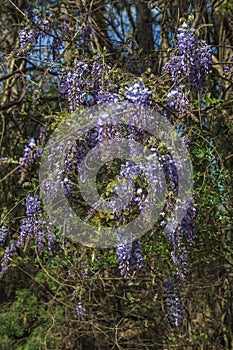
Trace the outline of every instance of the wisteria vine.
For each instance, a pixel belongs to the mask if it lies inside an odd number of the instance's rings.
[[[155,107],[156,103],[153,100],[153,91],[145,85],[142,79],[136,79],[127,86],[117,86],[108,76],[112,68],[102,60],[101,55],[96,55],[90,63],[79,59],[74,60],[71,67],[59,71],[59,91],[67,100],[70,112],[75,112],[79,108],[111,102],[118,102],[124,100],[147,107]],[[185,23],[178,29],[177,40],[177,45],[169,61],[164,67],[164,71],[168,71],[173,85],[167,94],[165,103],[168,107],[182,115],[188,114],[190,110],[190,95],[194,92],[203,92],[206,87],[207,78],[211,71],[211,48],[203,41],[198,39],[195,28],[191,28]],[[196,212],[195,205],[192,203],[177,229],[167,237],[170,244],[171,257],[174,267],[172,277],[164,280],[166,295],[168,314],[171,324],[175,326],[181,326],[184,314],[182,290],[186,280],[186,244],[193,244],[195,240],[195,229],[194,225]],[[36,240],[39,255],[46,248],[52,256],[57,249],[62,249],[61,238],[57,236],[51,223],[43,219],[40,202],[37,196],[27,195],[26,200],[26,217],[21,221],[18,239],[10,242],[3,255],[0,276],[4,275],[8,269],[12,258],[18,249],[25,248],[31,240]],[[88,151],[96,145],[107,131],[111,137],[115,131],[108,126],[108,130],[99,128],[89,133],[84,141],[77,140],[71,152],[67,156],[65,162],[65,172],[63,176],[63,187],[65,196],[70,199],[74,186],[70,175],[75,168],[76,172],[79,163]],[[118,227],[116,253],[119,264],[120,275],[125,278],[131,278],[133,274],[142,270],[145,263],[142,245],[132,231],[132,239],[130,243],[125,241]],[[34,12],[29,10],[27,20],[24,27],[19,34],[19,47],[16,51],[18,56],[27,56],[34,52],[39,36],[44,37],[52,30],[50,21],[45,17],[42,23],[38,26]],[[126,179],[135,190],[131,204],[141,209],[145,192],[132,175],[143,176],[139,168],[132,162],[128,161],[121,165],[118,177]],[[171,202],[175,202],[178,191],[179,184],[176,166],[170,154],[165,154],[158,156],[167,180],[167,184],[172,191],[172,195],[165,205],[165,211],[169,211]],[[20,163],[20,172],[25,173],[34,162],[38,160],[43,151],[41,147],[37,147],[35,139],[31,137],[25,147]],[[59,55],[62,44],[60,38],[54,35],[51,47],[53,60]],[[5,226],[0,226],[0,245],[4,246],[10,234]],[[61,33],[67,39],[71,38],[71,33],[65,20],[56,31]],[[80,300],[76,307],[76,314],[84,319],[86,312]],[[92,28],[87,26],[80,36],[84,43],[92,32]],[[129,139],[137,138],[137,131],[129,127],[127,131]],[[161,231],[166,225],[166,217],[161,223]],[[126,220],[123,214],[121,220]]]

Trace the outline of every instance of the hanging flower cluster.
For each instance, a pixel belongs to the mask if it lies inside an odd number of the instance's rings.
[[[23,156],[20,163],[20,170],[19,168],[20,173],[25,173],[25,171],[29,169],[31,165],[32,165],[37,161],[40,159],[42,152],[43,154],[43,149],[40,147],[36,147],[36,142],[34,138],[32,138],[34,137],[30,138],[28,144],[25,146]]]
[[[30,5],[27,10],[27,15],[24,20],[25,20],[25,26],[20,30],[19,35],[19,46],[16,50],[18,56],[23,57],[27,56],[36,51],[36,47],[40,39],[43,39],[44,44],[47,40],[48,46],[51,50],[51,55],[54,61],[56,59],[62,46],[62,41],[60,37],[67,36],[67,27],[65,23],[60,24],[56,22],[54,17],[52,13],[48,10],[45,17],[41,19],[39,17]],[[48,58],[49,54],[46,54],[45,58]],[[60,33],[60,35],[57,34]]]
[[[171,325],[178,327],[182,324],[184,313],[183,299],[179,288],[179,283],[176,282],[178,281],[166,279],[165,278],[164,283],[166,290],[166,301],[168,313],[168,315]]]
[[[190,110],[189,91],[187,92],[186,93],[184,84],[180,84],[179,86],[174,88],[167,93],[167,103],[170,108],[175,110],[179,112],[181,114],[188,114],[189,110]]]
[[[6,241],[8,236],[8,230],[5,226],[1,226],[0,229],[0,245],[3,244],[5,244]]]
[[[212,54],[211,47],[207,45],[205,41],[198,39],[195,28],[189,28],[185,21],[182,26],[178,29],[177,40],[177,52],[172,56],[170,61],[165,65],[164,69],[168,68],[171,74],[173,82],[177,88],[185,77],[190,87],[191,91],[203,91],[206,86],[206,81],[208,76],[212,70]]]
[[[170,232],[167,236],[171,246],[171,259],[175,267],[171,280],[166,279],[164,284],[167,291],[166,298],[167,308],[170,321],[172,325],[177,326],[181,324],[184,312],[183,299],[181,296],[181,290],[186,282],[186,250],[184,242],[188,242],[191,245],[194,241],[195,233],[195,229],[194,225],[196,212],[192,202],[186,214],[179,225],[174,232]]]
[[[39,35],[39,32],[37,28],[35,28],[31,29],[27,26],[20,31],[19,35],[20,49],[21,49],[19,55],[22,55],[23,52],[26,56],[29,52],[32,52],[35,48],[36,47]]]
[[[55,235],[54,230],[50,222],[41,219],[41,215],[40,202],[37,196],[27,195],[26,200],[26,217],[21,221],[19,238],[10,243],[5,250],[2,261],[0,272],[0,277],[3,276],[9,267],[10,260],[15,253],[18,248],[22,248],[26,246],[30,240],[34,240],[37,244],[38,253],[41,253],[46,246],[51,254],[54,254],[54,248],[56,247],[61,248],[60,241],[59,237]]]
[[[68,97],[69,107],[72,113],[79,107],[84,105],[91,106],[97,104],[101,104],[107,102],[112,102],[120,100],[116,94],[112,94],[109,90],[109,86],[104,86],[103,80],[107,78],[106,77],[110,68],[109,66],[100,62],[99,56],[93,61],[92,65],[87,64],[82,61],[77,61],[74,65],[73,69],[62,72],[60,76],[60,91],[63,95]]]
[[[119,263],[119,268],[121,276],[125,278],[129,278],[131,277],[133,272],[140,272],[142,268],[144,265],[144,259],[142,255],[142,248],[140,243],[137,238],[132,239],[132,243],[129,243],[127,239],[122,234],[121,230],[119,229],[118,228],[117,242],[116,251]]]
[[[86,314],[86,310],[83,306],[81,300],[76,306],[76,313],[77,317],[80,317],[83,321],[84,319]]]
[[[150,105],[150,99],[152,92],[146,87],[145,86],[142,80],[140,80],[136,82],[133,82],[130,86],[126,88],[126,93],[125,91],[124,95],[130,102],[137,103],[144,105]]]

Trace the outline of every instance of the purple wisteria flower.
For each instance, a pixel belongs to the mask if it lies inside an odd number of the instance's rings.
[[[184,315],[184,311],[183,300],[182,296],[180,292],[179,284],[174,280],[170,281],[167,277],[164,281],[164,283],[166,290],[166,302],[169,320],[171,324],[172,325],[177,327],[181,325]]]
[[[51,222],[44,220],[38,220],[37,226],[36,229],[37,237],[34,238],[37,240],[38,251],[42,251],[43,249],[47,247],[50,254],[54,255],[56,250],[58,249],[62,249],[61,241],[61,237],[55,234],[55,228],[51,223]]]
[[[76,63],[73,69],[71,70],[66,71],[61,74],[60,88],[60,92],[69,98],[68,99],[69,105],[71,112],[73,112],[85,102],[86,97],[87,93],[85,89],[86,85],[86,82],[89,71],[89,69],[88,65],[80,61]]]
[[[27,54],[31,52],[35,49],[39,35],[39,32],[37,28],[33,28],[31,29],[27,26],[20,31],[19,36],[20,49],[21,49],[18,55],[25,54]]]
[[[35,149],[35,152],[34,157],[35,161],[39,160],[40,159],[43,152],[43,149],[39,147]]]
[[[60,76],[60,92],[68,97],[69,107],[72,112],[82,105],[90,106],[96,104],[101,104],[111,102],[118,102],[122,99],[118,93],[119,87],[112,84],[110,80],[106,79],[111,68],[107,65],[102,63],[99,56],[93,61],[92,65],[88,65],[80,61],[76,63],[72,70],[64,71]],[[144,84],[142,80],[133,83],[128,87],[124,93],[124,97],[129,101],[150,106],[151,102],[150,98],[152,93]],[[102,80],[104,76],[106,80]]]
[[[233,56],[232,56],[229,64],[226,64],[224,67],[223,74],[226,75],[231,69],[232,66],[233,68]]]
[[[48,221],[44,220],[40,218],[41,211],[40,206],[40,201],[37,196],[27,195],[26,200],[26,218],[23,219],[20,226],[20,235],[18,240],[16,244],[19,247],[23,247],[30,240],[34,239],[37,244],[38,252],[42,252],[44,248],[48,247],[47,248],[51,255],[55,254],[54,253],[54,247],[60,246],[60,238],[55,233],[53,225]]]
[[[0,229],[0,244],[4,244],[5,243],[8,236],[8,228],[7,230],[6,226],[1,226]]]
[[[22,220],[20,227],[20,236],[17,242],[17,246],[24,246],[32,237],[34,233],[37,229],[38,220],[38,216],[40,212],[40,202],[37,196],[35,196],[27,195],[26,200],[26,215],[27,217]]]
[[[142,268],[144,265],[144,259],[142,255],[142,248],[140,243],[137,239],[133,239],[132,243],[127,240],[122,234],[120,229],[118,229],[117,243],[116,250],[117,255],[119,263],[119,268],[121,276],[125,278],[129,278],[131,277],[133,272],[140,272]]]
[[[161,164],[162,165],[165,176],[166,176],[170,183],[169,184],[172,189],[177,196],[179,187],[178,176],[178,170],[174,160],[172,158],[169,154],[165,154],[167,155],[162,155],[158,157]],[[174,200],[174,195],[172,197]]]
[[[16,243],[14,240],[5,250],[5,252],[3,256],[1,265],[0,274],[0,278],[8,271],[9,267],[10,260],[15,253],[16,251]]]
[[[49,18],[44,18],[42,21],[41,26],[40,24],[40,28],[42,32],[41,35],[42,33],[42,37],[45,37],[48,32],[49,32],[51,23],[50,22],[48,19]]]
[[[143,176],[143,172],[141,168],[131,161],[127,161],[126,163],[121,165],[120,174],[115,177],[119,180],[119,186],[116,186],[114,192],[119,197],[123,199],[124,198],[126,202],[125,206],[123,207],[122,206],[123,203],[121,203],[121,207],[128,212],[132,207],[137,206],[141,211],[145,198],[145,191],[139,185],[136,178],[140,178]],[[121,214],[122,220],[127,219],[127,215]]]
[[[178,87],[183,79],[186,78],[192,91],[203,91],[206,86],[206,81],[208,76],[212,70],[212,54],[211,47],[207,45],[205,41],[199,39],[196,35],[196,30],[193,28],[188,28],[188,24],[184,22],[182,26],[178,29],[177,40],[177,53],[172,56],[170,61],[165,65],[164,69],[169,68],[170,72],[171,72],[172,80],[176,87]]]
[[[187,150],[189,148],[190,144],[190,139],[185,136],[184,135],[181,139],[182,144],[182,148],[185,150],[186,149]]]
[[[194,243],[195,235],[195,221],[196,213],[197,215],[196,209],[192,203],[188,209],[186,214],[182,220],[181,222],[180,229],[183,232],[186,242],[189,242],[190,244]]]
[[[38,196],[35,196],[27,195],[26,200],[26,215],[29,217],[37,218],[40,211],[40,202],[38,198]]]
[[[226,78],[225,82],[223,78],[223,81],[221,83],[222,85],[223,83],[226,89],[228,85],[230,87],[229,83],[233,81],[233,57],[232,55],[230,62],[226,65],[224,67],[223,74],[224,78]],[[232,91],[232,88],[231,89]]]
[[[43,154],[43,150],[41,147],[37,147],[36,149],[36,143],[34,137],[30,138],[28,143],[25,147],[23,156],[21,160],[20,167],[19,171],[22,172],[29,166],[33,164],[36,161],[40,159],[42,152]]]
[[[97,56],[95,60],[89,65],[81,61],[76,62],[73,69],[63,72],[60,76],[60,92],[68,97],[69,107],[72,112],[76,110],[79,107],[83,105],[91,106],[97,104],[101,104],[107,102],[112,102],[120,100],[116,93],[112,93],[109,88],[111,84],[110,80],[106,80],[110,67],[100,61],[100,56]]]
[[[63,191],[66,197],[67,198],[69,199],[71,192],[74,187],[74,185],[72,181],[66,177],[65,177],[63,181]]]
[[[167,233],[166,235],[171,245],[171,257],[172,261],[176,268],[174,273],[175,279],[181,283],[186,283],[186,264],[187,266],[186,257],[186,251],[185,242],[192,244],[194,243],[195,235],[195,222],[196,210],[192,202],[188,209],[186,214],[179,225],[174,232]],[[163,229],[166,225],[166,220],[164,220]]]
[[[8,161],[8,157],[1,157],[0,159],[0,163],[3,162],[4,162]]]
[[[30,138],[28,144],[26,145],[24,149],[24,153],[21,161],[20,168],[20,172],[22,172],[22,171],[28,164],[32,164],[34,161],[34,153],[33,151],[36,145],[35,140],[34,138]]]
[[[96,97],[97,99],[97,104],[111,103],[115,103],[120,102],[120,96],[116,93],[112,93],[108,91],[106,92],[103,90],[99,90],[97,93]]]
[[[133,82],[130,86],[126,88],[126,93],[125,91],[124,95],[130,102],[142,104],[146,105],[150,105],[150,98],[152,93],[144,84],[142,80],[140,80],[136,82]]]
[[[185,92],[185,86],[182,84],[178,85],[180,86],[174,88],[167,93],[167,103],[169,107],[177,111],[182,114],[188,114],[188,113],[190,109],[190,102],[188,97],[189,95],[189,91],[187,92]]]
[[[45,246],[45,236],[44,238],[43,230],[39,228],[37,228],[37,236],[38,252],[40,253],[42,252]]]
[[[125,176],[128,179],[132,181],[133,179],[133,175],[136,175],[141,176],[143,172],[141,168],[133,162],[131,161],[127,161],[126,163],[121,165],[120,174],[121,176]]]
[[[20,234],[19,238],[17,242],[17,246],[20,247],[25,245],[31,238],[33,234],[36,229],[35,222],[34,218],[24,218],[21,223],[20,228]]]
[[[191,244],[193,243],[195,234],[194,229],[194,224],[196,211],[192,204],[191,204],[180,224],[174,231],[166,231],[166,236],[171,246],[171,259],[175,267],[175,279],[181,283],[181,284],[186,282],[186,249],[185,242]],[[169,188],[172,191],[169,197],[169,201],[166,202],[165,210],[170,210],[170,205],[174,205],[179,190],[178,171],[177,167],[171,156],[168,154],[164,155],[158,157],[163,169]],[[163,217],[161,224],[162,229],[165,230],[167,224],[167,220],[165,216],[165,213],[161,213]],[[182,144],[186,145],[187,141],[186,139],[182,139]]]
[[[81,300],[76,306],[76,315],[82,319],[83,320],[84,320],[86,312],[86,310],[83,306]]]

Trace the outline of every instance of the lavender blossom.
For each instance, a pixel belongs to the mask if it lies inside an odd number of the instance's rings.
[[[0,163],[3,162],[4,162],[8,161],[8,157],[1,157],[0,159]]]
[[[35,196],[27,195],[26,200],[26,213],[27,217],[37,218],[40,211],[40,202],[38,198],[38,196]]]
[[[223,74],[226,75],[227,75],[227,74],[231,69],[231,68],[233,65],[233,56],[232,56],[229,64],[225,65],[224,67]]]
[[[27,54],[32,51],[33,51],[37,43],[39,33],[38,29],[35,28],[31,29],[29,27],[25,27],[20,31],[19,35],[20,49],[21,49],[19,55],[23,53]]]
[[[120,175],[116,176],[120,181],[121,185],[116,187],[115,190],[116,194],[122,198],[124,198],[129,202],[125,208],[123,209],[126,210],[130,210],[130,207],[137,205],[139,209],[142,209],[143,203],[145,199],[145,194],[142,188],[138,185],[135,175],[139,177],[143,177],[143,173],[142,169],[133,162],[129,161],[125,162],[127,163],[121,165],[120,171]],[[124,215],[122,213],[122,219],[124,219]],[[126,220],[127,218],[127,214],[125,218]]]
[[[74,185],[66,176],[63,181],[63,191],[67,199],[68,197],[69,199],[72,190],[74,186]]]
[[[88,106],[110,102],[119,102],[119,96],[115,93],[110,92],[110,81],[106,79],[107,76],[110,69],[108,65],[102,63],[98,55],[95,60],[89,65],[81,61],[76,62],[72,70],[64,71],[60,76],[60,92],[67,96],[70,109],[73,113],[78,107],[84,105]],[[102,78],[105,76],[105,80]]]
[[[85,27],[83,28],[82,29],[80,35],[81,42],[82,42],[84,47],[87,48],[90,44],[91,35],[94,30],[94,29],[91,25],[87,23]]]
[[[171,188],[176,196],[178,193],[179,186],[178,185],[178,172],[177,167],[174,161],[170,155],[168,154],[160,156],[159,155],[159,160],[163,167],[163,170],[165,175],[170,183],[168,184],[173,187]],[[173,194],[172,199],[174,199],[174,195]]]
[[[60,237],[55,234],[55,229],[50,222],[43,220],[39,219],[40,209],[40,202],[37,196],[27,195],[26,200],[26,217],[21,221],[20,228],[20,234],[18,240],[11,242],[9,246],[5,250],[3,257],[0,273],[1,278],[8,269],[10,259],[16,251],[16,248],[24,248],[26,244],[34,239],[37,244],[39,254],[47,247],[50,253],[50,254],[54,254],[56,248],[62,249]],[[0,229],[0,243],[6,239],[7,230],[3,225]]]
[[[24,168],[28,166],[28,165],[33,163],[34,161],[34,153],[33,151],[36,145],[35,140],[34,138],[30,138],[30,139],[28,143],[24,149],[24,153],[21,161],[20,168],[20,172],[22,172]]]
[[[34,157],[35,161],[39,160],[43,152],[43,149],[39,147],[35,149],[35,152]]]
[[[17,242],[17,246],[20,247],[25,245],[31,238],[35,230],[35,223],[33,219],[31,218],[24,218],[21,223],[20,228],[20,234],[19,238]]]
[[[47,233],[47,243],[48,249],[51,255],[53,255],[53,253],[54,253],[52,248],[52,244],[54,240],[54,236],[53,238],[50,233]]]
[[[176,87],[168,92],[167,97],[167,103],[169,107],[177,111],[182,114],[188,114],[188,113],[190,109],[190,103],[188,98],[189,92],[186,93],[184,90],[184,86],[185,85],[181,84],[177,87]]]
[[[37,240],[38,251],[42,253],[43,249],[47,247],[50,254],[54,255],[56,250],[59,248],[60,249],[62,248],[61,244],[61,240],[60,237],[55,234],[55,229],[51,223],[47,221],[43,220],[38,220],[36,224]]]
[[[87,81],[87,88],[89,88],[91,96],[92,96],[92,103],[95,104],[95,103],[100,104],[104,102],[110,102],[115,100],[115,98],[118,102],[118,98],[117,94],[112,94],[109,90],[110,81],[107,79],[109,70],[110,70],[110,66],[103,64],[100,60],[100,55],[97,55],[97,58],[93,61],[90,72],[92,78]],[[103,78],[104,77],[106,82],[104,84]]]
[[[184,151],[188,151],[187,150],[189,147],[190,143],[190,139],[185,136],[184,135],[181,139],[182,144],[182,148]]]
[[[166,301],[169,320],[171,324],[172,325],[178,327],[182,324],[184,313],[183,299],[181,294],[180,292],[179,285],[176,280],[171,281],[166,278],[164,281],[164,283],[166,290]]]
[[[141,245],[138,240],[139,239],[135,239],[131,242],[133,243],[128,243],[128,241],[122,234],[118,234],[117,238],[117,242],[116,251],[119,263],[119,267],[121,276],[125,278],[130,278],[130,275],[131,277],[133,271],[138,272],[141,270],[144,265],[144,259],[142,255],[142,249]]]
[[[1,226],[0,229],[0,244],[4,244],[5,243],[8,236],[8,230],[5,226]]]
[[[139,166],[137,166],[134,162],[130,161],[128,161],[125,163],[126,164],[121,166],[120,175],[124,176],[132,181],[133,177],[131,176],[135,175],[142,176],[142,171]]]
[[[145,86],[142,80],[141,80],[137,82],[133,82],[129,87],[128,86],[125,93],[124,94],[124,95],[130,102],[137,103],[145,105],[150,105],[150,99],[152,92],[146,87]]]
[[[196,35],[196,31],[193,27],[189,29],[187,24],[184,22],[182,26],[178,29],[177,40],[177,54],[174,54],[169,62],[165,65],[164,69],[169,68],[172,78],[172,80],[175,84],[177,88],[180,84],[182,79],[187,78],[189,84],[192,91],[202,91],[205,89],[207,77],[211,73],[212,67],[212,54],[211,47],[207,45],[205,41],[199,40]]]
[[[188,242],[192,242],[194,235],[194,228],[192,219],[194,219],[194,214],[190,208],[186,215],[183,219],[178,227],[172,232],[166,232],[167,239],[168,239],[171,245],[171,257],[172,261],[176,268],[176,279],[183,283],[187,282],[186,281],[186,259],[185,254],[186,250],[184,241]],[[159,160],[162,164],[165,175],[169,182],[169,186],[172,191],[172,195],[169,197],[170,201],[166,201],[166,206],[169,211],[170,205],[174,204],[179,190],[178,172],[177,167],[169,154],[166,155],[160,156]],[[164,230],[166,228],[167,222],[165,217],[161,224]]]
[[[26,200],[26,213],[27,217],[22,220],[20,227],[20,236],[17,242],[17,246],[23,246],[32,238],[33,234],[37,231],[38,227],[38,216],[40,212],[40,202],[37,196],[35,196],[27,195]]]
[[[50,254],[53,255],[54,253],[54,248],[58,246],[60,247],[60,238],[54,234],[54,228],[48,221],[38,219],[39,207],[39,201],[37,201],[37,198],[33,198],[34,202],[33,204],[31,198],[30,200],[29,207],[29,211],[27,211],[27,217],[22,220],[20,227],[20,236],[17,242],[17,247],[23,247],[28,242],[33,239],[37,242],[38,252],[40,253],[47,247]]]
[[[10,260],[15,253],[16,251],[16,245],[14,241],[6,248],[6,249],[2,259],[0,274],[0,278],[8,271]]]
[[[40,28],[42,32],[42,35],[44,38],[49,31],[50,29],[50,23],[48,19],[46,18],[45,17],[42,21],[42,25],[41,23]]]
[[[83,63],[84,62],[77,62],[73,69],[62,73],[61,78],[60,88],[60,92],[67,96],[68,98],[69,105],[71,112],[73,112],[84,103],[87,95],[85,88],[86,86],[86,81],[89,70],[88,65]]]
[[[83,306],[81,300],[76,306],[76,315],[82,319],[83,320],[84,320],[86,312],[86,310]]]
[[[37,147],[36,149],[36,143],[34,138],[30,138],[28,144],[25,146],[24,151],[23,157],[22,157],[19,171],[22,172],[24,172],[28,167],[34,163],[34,162],[39,160],[43,152],[43,150],[41,147]]]
[[[194,243],[195,234],[195,230],[194,221],[196,213],[196,209],[193,207],[192,203],[188,209],[186,214],[179,225],[174,232],[167,233],[167,237],[171,245],[172,250],[171,251],[171,258],[173,263],[176,267],[175,273],[176,279],[183,283],[187,282],[186,281],[186,258],[185,256],[186,250],[184,241],[190,244]],[[164,225],[166,226],[166,221]]]
[[[39,229],[37,229],[37,241],[38,249],[38,253],[41,253],[43,250],[45,246],[45,241],[43,233],[43,230]]]
[[[106,92],[102,90],[98,90],[100,91],[97,91],[97,97],[96,95],[97,100],[97,104],[112,103],[116,103],[120,101],[120,96],[116,93]]]
[[[180,229],[183,233],[186,241],[190,243],[191,245],[194,241],[195,237],[195,222],[196,210],[192,203],[187,211],[186,215],[184,217],[181,222]]]
[[[173,262],[176,267],[174,275],[175,275],[177,281],[179,281],[182,283],[186,283],[186,267],[187,263],[186,262],[185,251],[185,247],[181,242],[179,248],[174,248],[171,253],[171,257]]]

